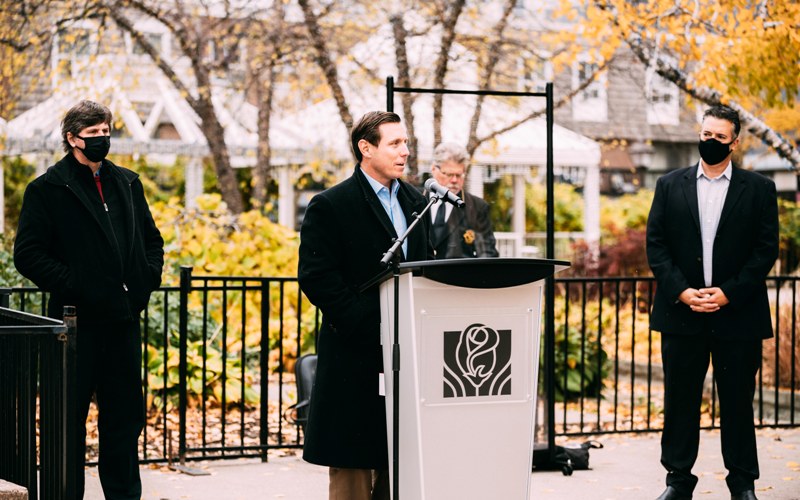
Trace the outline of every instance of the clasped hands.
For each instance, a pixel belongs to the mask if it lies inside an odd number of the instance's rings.
[[[698,289],[688,288],[679,295],[679,300],[689,306],[693,312],[713,312],[717,311],[723,306],[727,305],[729,301],[722,290],[718,287],[711,287]]]

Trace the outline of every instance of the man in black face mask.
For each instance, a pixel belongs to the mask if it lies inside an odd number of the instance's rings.
[[[142,490],[138,466],[138,438],[144,424],[144,406],[141,375],[142,359],[139,314],[146,307],[151,292],[159,287],[163,262],[163,240],[152,218],[138,175],[105,159],[110,147],[111,112],[106,106],[90,101],[82,101],[69,110],[62,121],[63,148],[68,154],[26,187],[14,249],[15,264],[19,272],[49,294],[48,315],[60,318],[65,305],[76,305],[78,322],[77,346],[77,416],[75,428],[67,430],[78,434],[76,466],[67,480],[75,482],[78,499],[84,495],[85,424],[92,395],[96,396],[99,412],[99,474],[106,499],[140,499]]]
[[[698,478],[690,473],[698,454],[701,403],[704,382],[710,359],[713,365],[720,405],[722,454],[727,473],[726,482],[733,500],[755,500],[754,482],[759,476],[753,413],[755,378],[761,359],[762,339],[773,336],[770,310],[765,280],[778,255],[778,217],[776,188],[772,181],[758,174],[735,168],[730,158],[739,143],[740,122],[737,111],[725,106],[715,106],[704,112],[699,147],[701,160],[697,165],[671,172],[659,179],[647,224],[647,259],[658,283],[650,321],[652,329],[660,331],[665,385],[664,428],[661,443],[661,462],[667,470],[666,489],[658,500],[690,499]]]

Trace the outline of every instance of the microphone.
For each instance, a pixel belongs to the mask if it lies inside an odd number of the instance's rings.
[[[460,208],[464,205],[463,200],[446,188],[437,183],[434,178],[429,178],[424,184],[425,189],[433,193],[438,197]]]

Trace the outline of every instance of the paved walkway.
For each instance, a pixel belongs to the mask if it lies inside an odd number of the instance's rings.
[[[194,463],[190,465],[209,471],[210,476],[191,476],[175,472],[163,467],[153,468],[143,467],[144,500],[225,500],[252,499],[325,500],[327,496],[327,469],[305,463],[297,456],[276,454],[267,464],[253,459]],[[598,439],[606,448],[591,451],[589,471],[577,471],[569,478],[558,472],[536,472],[532,474],[532,499],[607,500],[652,500],[664,489],[664,473],[659,463],[659,434],[640,435],[602,436]],[[758,432],[758,439],[762,477],[756,484],[756,494],[760,500],[800,500],[800,429],[782,430],[765,429]],[[710,431],[702,433],[700,454],[694,471],[700,478],[694,498],[702,500],[726,500],[730,498],[724,482],[725,471],[719,450],[719,431]],[[95,468],[87,470],[87,500],[103,499]]]

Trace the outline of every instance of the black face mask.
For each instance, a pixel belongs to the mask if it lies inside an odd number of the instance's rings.
[[[724,144],[713,138],[710,138],[699,142],[698,148],[701,157],[707,165],[716,165],[722,162],[731,152],[730,147],[731,143]]]
[[[92,162],[101,162],[107,155],[110,149],[110,136],[105,135],[101,136],[88,137],[84,138],[79,135],[75,137],[84,140],[85,148],[79,148],[86,157],[86,158]]]

